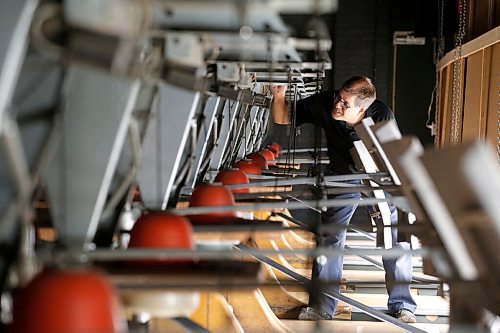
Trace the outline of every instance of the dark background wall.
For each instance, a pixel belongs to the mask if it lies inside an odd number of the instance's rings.
[[[434,143],[430,131],[426,126],[431,95],[435,84],[435,68],[433,60],[434,39],[437,28],[437,9],[437,1],[402,1],[390,0],[356,1],[340,0],[339,9],[335,16],[333,30],[334,41],[332,82],[334,87],[338,87],[350,76],[359,74],[371,77],[377,89],[377,96],[395,111],[397,121],[403,134],[416,134],[425,145]],[[415,31],[416,37],[425,37],[425,45],[393,45],[393,35],[395,31]]]
[[[354,75],[366,75],[372,78],[376,86],[378,98],[394,109],[402,133],[417,135],[424,145],[431,145],[433,141],[430,129],[427,128],[429,106],[435,82],[434,48],[438,29],[438,0],[414,0],[408,1],[386,0],[339,0],[338,12],[323,18],[328,22],[333,44],[330,54],[333,64],[333,70],[328,73],[323,89],[328,90],[339,88],[344,81]],[[443,27],[446,38],[446,50],[453,49],[452,39],[456,26],[456,1],[446,0],[445,5],[445,23]],[[406,45],[393,46],[393,31],[415,31],[415,37],[425,37],[425,46]],[[296,138],[296,147],[313,147],[315,128],[303,126]],[[304,19],[300,17],[287,17],[286,22],[297,32],[304,29]],[[273,135],[275,141],[288,145],[290,140],[281,138],[277,135]],[[278,129],[280,136],[284,133],[284,129]],[[434,106],[430,105],[433,112]]]
[[[334,87],[338,88],[345,80],[354,75],[365,75],[371,77],[377,88],[379,99],[390,102],[392,61],[391,49],[392,37],[390,18],[389,0],[357,1],[339,0],[339,9],[335,16],[333,36],[334,40],[333,57],[333,70],[332,75]]]

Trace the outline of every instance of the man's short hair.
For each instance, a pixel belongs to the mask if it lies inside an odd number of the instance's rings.
[[[343,91],[349,95],[355,95],[355,106],[360,107],[368,108],[376,98],[376,90],[370,78],[363,76],[354,76],[344,82],[340,90]]]

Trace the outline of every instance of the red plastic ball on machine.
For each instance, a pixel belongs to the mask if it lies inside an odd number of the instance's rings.
[[[12,332],[35,333],[100,333],[105,332],[122,333],[127,332],[126,320],[122,315],[122,311],[118,300],[118,296],[102,274],[89,269],[74,269],[70,270],[46,270],[33,279],[26,287],[22,289],[15,299],[14,304]]]
[[[133,189],[132,194],[132,201],[137,202],[141,202],[142,200],[140,191],[141,190],[137,187]]]
[[[271,143],[268,145],[268,149],[269,149],[274,153],[276,158],[280,156],[281,156],[282,152],[282,146],[280,144],[276,143]]]
[[[245,172],[238,169],[226,169],[220,171],[217,175],[214,180],[216,182],[220,182],[224,185],[230,185],[249,184],[249,179]],[[243,189],[232,189],[232,193],[249,193],[248,187]]]
[[[271,150],[267,149],[263,149],[258,152],[266,159],[266,161],[269,166],[274,166],[276,165],[275,160],[275,156],[273,152]]]
[[[234,206],[235,202],[234,197],[231,191],[221,185],[211,184],[206,183],[198,186],[194,189],[189,202],[189,207],[206,207],[229,206]],[[207,224],[216,223],[230,223],[236,216],[235,212],[213,212],[215,213],[209,213],[188,216],[193,223]]]
[[[257,152],[250,154],[246,157],[250,159],[262,169],[260,170],[264,170],[268,169],[268,164],[265,157],[261,154]]]
[[[130,232],[130,239],[128,248],[186,249],[194,249],[193,231],[191,224],[187,218],[170,213],[159,212],[142,215],[136,222]],[[135,264],[150,266],[159,266],[170,263],[188,263],[190,260],[182,259],[170,259],[166,260],[138,260],[132,262]]]
[[[259,165],[250,160],[240,160],[233,165],[234,167],[239,169],[247,174],[256,175],[260,175],[261,173],[261,169]]]

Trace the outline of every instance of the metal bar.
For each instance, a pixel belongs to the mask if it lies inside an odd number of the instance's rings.
[[[318,213],[321,213],[321,210],[313,206],[308,205],[306,203],[305,201],[298,198],[290,195],[286,195],[286,197],[287,197],[298,202],[301,202],[307,205],[308,208]]]
[[[222,117],[222,122],[218,139],[218,141],[213,150],[210,165],[210,170],[219,170],[221,167],[225,156],[228,151],[229,147],[229,143],[231,138],[231,133],[233,130],[233,126],[235,126],[237,116],[240,109],[240,102],[230,100],[226,100],[224,106]]]
[[[24,1],[14,0],[9,1],[2,1],[0,5],[0,11],[2,14],[2,19],[0,25],[2,32],[0,39],[2,46],[0,50],[0,125],[3,120],[3,116],[10,104],[24,59],[25,52],[27,48],[29,31],[34,13],[39,1],[31,0]]]
[[[294,164],[314,164],[314,159],[310,158],[295,158],[294,160]],[[280,158],[276,160],[277,162],[277,164],[286,164],[287,159]],[[323,159],[318,161],[319,163],[324,164],[328,164],[330,163],[329,159],[325,158]]]
[[[352,199],[335,199],[313,200],[309,200],[301,202],[297,202],[279,201],[267,203],[247,204],[243,204],[236,206],[196,207],[170,210],[177,215],[193,215],[218,212],[243,211],[267,210],[270,209],[295,209],[308,208],[309,206],[313,206],[321,208],[340,207],[356,205],[363,206],[367,206],[384,202],[392,203],[393,201],[398,199],[398,197],[395,196],[383,199],[370,198]]]
[[[258,134],[257,131],[257,126],[259,111],[259,107],[255,106],[251,106],[250,113],[247,125],[247,129],[245,133],[246,139],[245,152],[248,153],[252,153],[254,150],[254,143]]]
[[[314,152],[313,148],[304,148],[300,149],[294,149],[293,152],[298,153],[302,153],[306,152],[308,153],[312,153]],[[318,148],[318,151],[326,152],[329,150],[326,148]],[[283,149],[282,153],[285,154],[289,153],[290,151],[287,149]]]
[[[350,227],[348,228],[362,235],[371,240],[376,240],[376,238],[377,237],[373,236],[367,232],[356,228]]]
[[[241,106],[236,117],[236,122],[237,126],[235,129],[234,135],[233,137],[235,141],[234,145],[231,147],[230,156],[231,159],[237,156],[240,146],[242,143],[242,136],[243,138],[242,132],[244,132],[244,127],[246,124],[247,112],[250,112],[249,109],[250,108],[248,104],[242,103],[241,102]]]
[[[227,187],[232,189],[243,188],[247,188],[263,186],[278,186],[301,185],[316,185],[316,178],[311,177],[289,178],[285,179],[276,177],[272,177],[273,180],[262,181],[258,181],[246,184],[231,185]],[[369,179],[374,176],[378,177],[384,175],[384,173],[377,173],[373,174],[367,173],[362,173],[360,174],[337,175],[333,176],[325,176],[324,179],[325,182],[336,182],[354,180],[360,180]],[[270,179],[270,177],[269,176],[262,178],[265,179]],[[256,179],[262,179],[261,177],[257,177]],[[352,183],[349,185],[355,187]]]
[[[13,180],[17,194],[17,198],[23,210],[22,205],[25,205],[31,194],[32,185],[32,181],[26,156],[22,143],[20,130],[17,123],[12,119],[9,114],[5,114],[0,130],[0,147],[3,146],[6,154],[9,170]]]
[[[382,263],[365,255],[355,254],[357,256],[369,262],[374,266],[380,269],[381,270],[385,270]],[[347,252],[351,252],[353,249],[349,246],[346,245],[345,247],[345,251]]]
[[[212,131],[214,127],[214,122],[219,110],[223,104],[220,97],[209,97],[205,104],[203,112],[201,116],[203,120],[203,123],[199,132],[199,136],[195,146],[193,166],[189,171],[186,182],[187,186],[193,189],[198,178],[198,176],[201,169],[202,163],[206,157],[206,154],[209,141],[212,136]]]
[[[285,214],[281,213],[276,213],[276,215],[289,221],[294,223],[298,225],[304,229],[309,229],[312,228],[303,222],[299,220]]]
[[[55,255],[55,260],[60,260],[73,259],[81,262],[94,261],[115,261],[141,259],[155,259],[159,260],[185,258],[221,259],[226,258],[241,258],[241,254],[220,247],[207,247],[191,250],[165,249],[137,249],[117,250],[101,249],[90,251],[75,249],[60,252]],[[343,254],[343,250],[324,247],[317,247],[310,249],[278,250],[266,249],[248,249],[245,253],[249,256],[295,255],[300,255],[312,257],[338,255]],[[438,250],[434,249],[430,250],[422,249],[414,250],[392,249],[356,248],[351,251],[364,255],[382,255],[396,258],[404,254],[411,253],[412,255],[429,256]]]
[[[323,294],[328,297],[342,301],[352,306],[377,319],[394,325],[402,329],[407,332],[416,333],[426,333],[424,331],[405,323],[393,317],[372,308],[352,299],[330,289],[323,292]],[[303,283],[310,283],[311,280],[279,264],[273,260],[265,256],[256,254],[252,254],[253,257],[266,264],[274,268],[296,280]],[[249,248],[243,245],[239,245],[234,247],[243,252],[247,252]]]

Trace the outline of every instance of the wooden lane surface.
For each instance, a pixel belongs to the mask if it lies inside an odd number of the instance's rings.
[[[202,293],[200,300],[200,305],[196,311],[189,318],[211,332],[217,332],[240,333],[244,332],[243,328],[234,314],[233,309],[221,293]]]
[[[417,304],[417,308],[416,315],[432,316],[439,315],[449,316],[449,301],[441,297],[437,296],[418,295],[412,294]],[[343,293],[345,296],[376,309],[387,309],[387,302],[388,296],[386,293],[382,294],[369,294],[353,292]],[[305,303],[309,300],[309,294],[306,292],[289,292],[290,295],[299,300]],[[343,304],[346,305],[345,303],[339,301],[339,305]]]
[[[359,321],[322,321],[318,323],[313,321],[286,320],[282,320],[282,323],[286,326],[292,328],[297,333],[305,333],[316,332],[317,327],[324,332],[349,333],[399,333],[403,331],[400,328],[383,322]],[[446,333],[450,330],[447,324],[432,324],[418,323],[411,325],[430,333]],[[315,325],[321,325],[318,327]]]
[[[294,332],[293,328],[288,327],[281,322],[275,315],[270,307],[261,291],[258,289],[251,292],[229,292],[225,293],[226,298],[233,309],[236,317],[243,328],[245,333],[264,332],[291,333]]]
[[[213,333],[243,333],[244,331],[241,325],[236,318],[231,307],[228,303],[224,296],[219,293],[213,292],[209,292],[205,293],[201,293],[200,298],[199,306],[189,317],[193,322]],[[149,326],[150,332],[157,332],[188,333],[188,330],[176,321],[168,318],[152,318]]]

